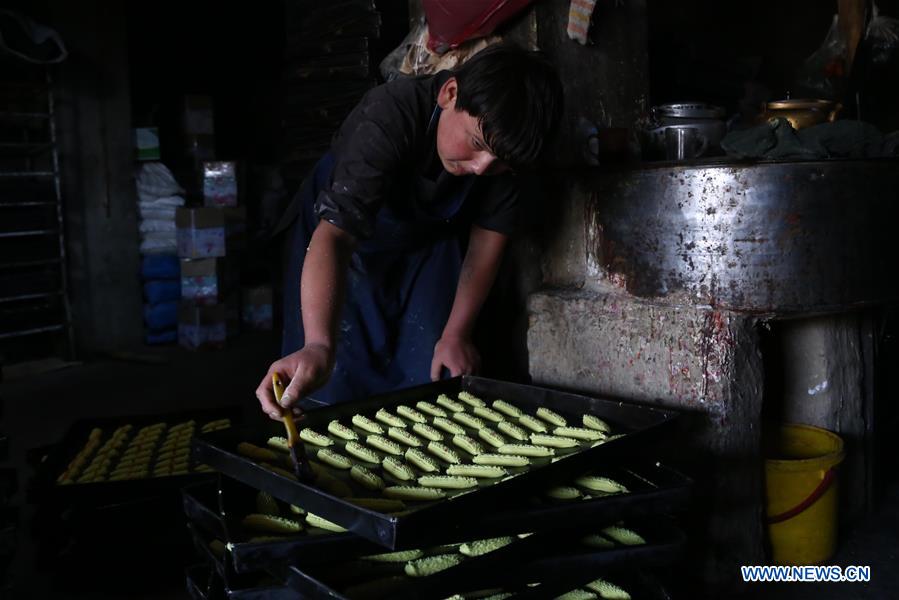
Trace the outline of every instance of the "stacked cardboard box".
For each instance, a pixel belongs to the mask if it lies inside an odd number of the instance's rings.
[[[270,284],[243,288],[241,308],[241,323],[246,329],[267,331],[271,330],[273,325],[273,291]]]
[[[161,159],[159,133],[158,127],[142,127],[133,129],[135,153],[135,159],[138,161],[157,161]]]
[[[146,161],[141,164],[136,179],[136,186],[138,195],[141,264],[141,278],[143,282],[145,335],[144,339],[147,344],[163,344],[174,343],[177,338],[177,315],[180,297],[179,280],[179,260],[177,256],[176,231],[175,217],[177,209],[185,204],[184,191],[167,167],[162,162]]]
[[[180,345],[192,350],[220,348],[239,330],[240,316],[239,258],[246,242],[246,208],[239,205],[242,188],[238,162],[215,160],[215,134],[212,99],[207,96],[185,96],[182,108],[182,159],[186,169],[185,177],[191,181],[193,203],[203,205],[181,208],[175,213],[176,237],[180,268],[181,302],[178,314],[178,340]]]
[[[179,208],[175,214],[178,255],[182,258],[196,259],[233,256],[245,246],[246,223],[246,211],[244,207],[229,207],[223,208],[209,207]]]
[[[237,333],[239,321],[239,272],[236,260],[244,243],[245,211],[243,207],[199,207],[179,209],[176,215],[178,249],[181,260],[181,307],[179,313],[178,339],[181,346],[191,349],[224,347],[226,339]]]
[[[198,163],[207,160],[214,160],[215,155],[214,115],[212,97],[200,95],[187,95],[184,99],[182,109],[182,149],[185,155]]]

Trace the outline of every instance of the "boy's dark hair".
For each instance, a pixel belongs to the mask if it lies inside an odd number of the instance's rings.
[[[456,108],[464,110],[477,119],[488,147],[501,160],[512,166],[526,166],[535,162],[543,150],[546,142],[557,128],[562,113],[563,97],[562,85],[554,68],[541,54],[505,44],[485,48],[455,70],[458,89]]]

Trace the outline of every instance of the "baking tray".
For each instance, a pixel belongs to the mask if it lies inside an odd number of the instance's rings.
[[[640,462],[597,471],[629,487],[630,493],[568,502],[554,501],[545,497],[533,496],[477,521],[472,521],[470,527],[461,527],[448,538],[431,538],[430,543],[441,543],[512,534],[528,529],[563,528],[571,524],[580,525],[585,522],[610,522],[624,518],[673,513],[684,508],[690,496],[691,480],[680,473],[656,462]],[[235,570],[239,572],[255,571],[274,563],[321,561],[325,557],[338,555],[347,557],[376,553],[381,549],[374,543],[349,533],[293,536],[277,542],[247,542],[234,523],[240,516],[254,511],[256,490],[229,478],[204,482],[182,489],[184,511],[189,520],[230,544]],[[236,519],[225,519],[224,514],[236,515]]]
[[[209,538],[195,529],[189,527],[196,548],[207,568],[195,567],[192,576],[190,571],[187,575],[187,586],[189,594],[210,600],[218,599],[245,600],[296,600],[298,592],[287,586],[274,581],[272,575],[266,572],[240,575],[234,574],[228,565],[229,561],[216,556],[209,548]]]
[[[318,488],[275,473],[238,454],[235,450],[239,441],[262,441],[273,435],[283,435],[281,424],[267,420],[255,428],[217,432],[194,438],[195,457],[225,474],[287,502],[301,506],[389,549],[412,548],[426,544],[438,536],[445,536],[466,520],[493,514],[511,499],[524,497],[549,484],[569,480],[596,465],[614,465],[622,455],[634,450],[641,452],[668,428],[679,414],[675,411],[476,377],[464,376],[406,389],[357,402],[340,404],[308,411],[302,425],[325,431],[329,421],[340,418],[347,423],[355,413],[372,414],[379,408],[433,399],[440,393],[456,395],[463,389],[483,398],[504,398],[531,412],[545,405],[574,421],[573,415],[589,413],[599,416],[610,424],[614,433],[626,433],[624,437],[574,453],[565,455],[531,468],[527,472],[444,500],[419,504],[401,515],[387,515],[359,507]],[[368,495],[357,490],[356,495]]]
[[[598,578],[602,578],[621,587],[630,594],[632,600],[672,600],[672,597],[654,572],[640,569],[610,570],[593,571],[576,574],[568,573],[560,577],[556,577],[542,581],[540,586],[533,588],[518,589],[510,599],[519,600],[545,600],[549,598],[554,598],[572,590],[577,589]]]
[[[551,555],[531,561],[530,567],[536,572],[557,575],[572,579],[583,573],[589,574],[604,570],[635,566],[664,566],[676,562],[683,552],[687,539],[685,534],[669,516],[629,520],[622,523],[625,527],[629,527],[644,537],[646,544],[628,546],[616,543],[613,548],[599,549],[580,543],[579,538],[591,533],[600,533],[601,527],[594,527],[583,524],[577,531],[570,530],[559,532],[553,540],[558,550]]]
[[[167,589],[180,584],[182,568],[192,560],[194,555],[190,539],[185,529],[177,495],[173,494],[95,508],[88,506],[61,506],[49,503],[36,506],[34,513],[28,520],[27,536],[34,551],[34,564],[50,567],[45,576],[52,580],[52,587],[65,590],[78,597],[119,597],[124,589],[138,589],[149,596],[155,593],[162,597]],[[102,564],[102,576],[97,566]]]
[[[82,504],[96,506],[126,502],[136,499],[176,493],[180,488],[191,482],[214,479],[217,475],[212,472],[192,472],[187,474],[90,483],[57,484],[57,478],[67,467],[75,456],[84,446],[92,429],[98,427],[104,431],[104,441],[111,431],[127,423],[134,426],[126,441],[125,446],[141,427],[161,422],[173,424],[194,419],[197,423],[197,435],[203,423],[220,419],[230,418],[233,426],[240,423],[241,411],[239,406],[215,409],[187,411],[148,415],[141,415],[79,420],[69,428],[59,443],[49,447],[38,459],[37,471],[29,491],[29,499],[36,503],[51,501],[69,504]],[[192,457],[190,463],[191,467],[199,463]],[[156,454],[155,449],[150,464],[154,461]]]
[[[677,470],[652,460],[637,459],[614,466],[590,469],[590,473],[608,477],[628,487],[629,493],[564,502],[537,495],[530,497],[518,506],[514,505],[484,517],[477,525],[492,535],[499,535],[521,529],[524,524],[537,524],[536,530],[579,525],[585,522],[605,522],[648,515],[673,514],[685,509],[692,495],[692,480]]]
[[[203,535],[199,530],[203,526],[190,522],[189,527],[192,531],[197,548],[208,560],[213,561],[220,576],[230,585],[246,576],[239,571],[238,564],[244,568],[243,573],[249,570],[248,563],[252,563],[254,573],[280,568],[279,573],[294,579],[297,591],[303,594],[315,594],[328,587],[304,571],[292,572],[285,559],[295,558],[292,563],[327,571],[332,571],[336,558],[352,560],[361,555],[383,552],[383,548],[352,534],[325,533],[314,535],[299,535],[283,542],[227,544],[227,550],[223,556],[215,556],[209,546],[210,536]],[[468,558],[460,565],[437,575],[427,578],[427,588],[440,589],[459,580],[467,580],[484,572],[488,573],[513,562],[519,562],[529,557],[537,556],[545,547],[545,542],[538,536],[515,540],[512,544],[483,556]],[[368,567],[376,567],[378,571],[402,569],[402,565],[376,565],[367,562]],[[424,580],[411,580],[411,587],[416,590],[421,589]],[[222,531],[228,531],[227,518],[220,523]],[[243,552],[242,560],[237,560],[234,552]],[[291,557],[285,553],[294,549],[295,556]],[[343,569],[338,562],[338,573],[342,573]],[[431,549],[442,544],[430,544]],[[410,582],[406,582],[405,587],[410,587]]]
[[[682,552],[686,537],[673,523],[664,518],[642,523],[634,527],[648,540],[644,546],[616,546],[610,549],[591,548],[578,543],[584,530],[536,534],[520,542],[517,550],[507,547],[476,559],[470,559],[455,567],[424,578],[410,578],[402,575],[402,563],[386,569],[381,565],[371,573],[371,578],[352,579],[354,561],[332,565],[305,566],[293,565],[287,568],[286,583],[305,598],[333,598],[355,600],[356,596],[350,589],[367,581],[382,581],[384,585],[372,586],[380,589],[364,594],[367,599],[440,599],[456,593],[469,593],[488,588],[516,588],[532,582],[554,581],[564,588],[571,589],[615,569],[671,564]],[[522,586],[518,593],[526,593],[528,588]]]
[[[223,595],[223,587],[220,580],[215,576],[213,571],[205,562],[200,564],[193,565],[185,569],[185,586],[188,594],[192,600],[220,600]]]
[[[527,538],[516,539],[513,543],[482,556],[467,558],[455,566],[426,577],[413,578],[403,575],[404,563],[376,563],[360,560],[356,560],[314,565],[288,565],[284,571],[286,584],[295,590],[304,598],[354,598],[354,594],[342,590],[346,585],[351,587],[373,581],[379,582],[374,593],[364,595],[368,597],[401,600],[423,598],[445,598],[454,594],[513,582],[519,567],[525,567],[530,559],[545,550],[547,541],[555,536],[535,534]]]
[[[287,537],[282,541],[250,542],[243,533],[239,523],[241,516],[255,511],[253,504],[255,491],[236,482],[224,478],[219,482],[204,482],[184,488],[182,494],[185,515],[191,523],[228,544],[234,570],[238,573],[257,572],[274,564],[285,564],[289,562],[315,562],[332,559],[336,556],[354,556],[377,553],[383,551],[381,547],[352,533],[302,534]],[[233,519],[227,518],[227,514],[237,515]]]

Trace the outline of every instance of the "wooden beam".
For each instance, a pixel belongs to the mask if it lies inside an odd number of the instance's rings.
[[[846,76],[851,73],[858,45],[864,33],[867,0],[838,0],[839,24],[842,38],[845,42],[847,50],[846,59]]]

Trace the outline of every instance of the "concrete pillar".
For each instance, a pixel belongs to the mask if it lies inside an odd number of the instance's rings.
[[[774,405],[767,413],[781,421],[813,425],[838,433],[845,442],[846,458],[840,470],[840,484],[844,502],[842,514],[850,522],[862,516],[869,506],[872,458],[870,448],[873,423],[873,387],[871,383],[874,334],[865,313],[854,312],[836,315],[780,321],[775,326],[782,382],[782,397],[765,400]]]
[[[56,68],[57,116],[62,188],[70,272],[70,289],[76,341],[82,351],[107,350],[140,344],[143,331],[141,288],[139,278],[139,245],[130,106],[127,31],[127,8],[126,4],[102,0],[73,3],[54,0],[51,4],[51,24],[62,36],[69,51],[69,58]]]
[[[611,287],[606,289],[544,290],[530,296],[528,343],[530,373],[534,383],[580,390],[594,394],[616,396],[678,409],[691,413],[687,429],[677,440],[678,459],[687,458],[697,479],[696,510],[701,514],[696,523],[706,531],[689,530],[692,540],[700,543],[701,569],[694,575],[713,589],[727,589],[738,584],[740,565],[763,563],[763,485],[759,449],[763,372],[754,319],[739,314],[680,305],[663,305],[644,302]]]

